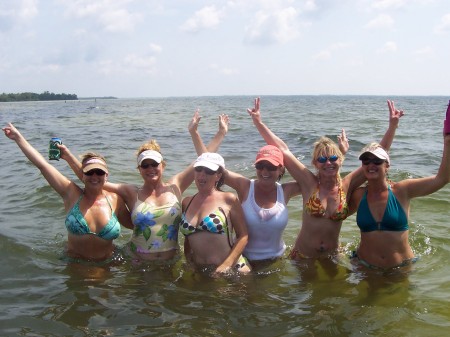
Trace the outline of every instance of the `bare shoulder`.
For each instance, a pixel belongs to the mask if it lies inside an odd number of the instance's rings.
[[[411,183],[412,182],[415,180],[411,179],[407,179],[397,182],[390,182],[389,184],[393,193],[398,197],[404,197],[407,193],[408,190],[407,190]]]
[[[107,199],[111,204],[111,205],[116,206],[120,203],[123,203],[123,199],[117,194],[113,192],[109,192],[104,190],[103,193]]]
[[[181,204],[182,202],[182,205],[183,211],[186,207],[190,202],[194,196],[187,196],[183,198]]]
[[[239,202],[238,196],[235,193],[231,192],[220,192],[222,197],[222,198],[226,204],[231,205],[232,205],[237,202],[238,204]]]

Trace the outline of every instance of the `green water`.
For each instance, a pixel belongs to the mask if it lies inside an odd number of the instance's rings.
[[[62,259],[66,235],[62,202],[33,166],[29,164],[13,142],[2,136],[0,142],[3,155],[0,167],[0,275],[3,282],[0,291],[0,335],[5,336],[375,336],[386,335],[409,336],[440,336],[446,334],[450,325],[449,301],[450,285],[450,243],[448,226],[450,191],[449,186],[430,196],[414,200],[410,216],[410,239],[414,252],[420,258],[411,271],[382,274],[353,268],[347,256],[358,245],[359,235],[354,216],[344,222],[341,237],[344,254],[340,260],[323,264],[316,262],[295,262],[285,259],[248,276],[216,278],[190,271],[182,258],[173,265],[135,265],[121,258],[110,266],[72,265]],[[150,138],[156,138],[168,163],[164,176],[169,177],[180,170],[196,157],[186,126],[194,110],[199,107],[203,116],[200,131],[205,140],[210,139],[216,130],[218,112],[231,115],[230,130],[220,150],[229,168],[250,177],[254,176],[252,165],[257,149],[264,144],[245,111],[252,105],[252,97],[193,97],[187,98],[109,100],[63,102],[1,103],[0,110],[3,125],[11,120],[41,153],[46,154],[49,138],[58,136],[77,154],[94,149],[107,157],[110,169],[110,180],[140,184],[140,178],[135,167],[135,152],[140,144]],[[294,153],[309,166],[312,144],[321,135],[335,137],[344,126],[349,134],[351,148],[344,166],[344,174],[358,166],[357,156],[361,147],[372,140],[379,140],[387,126],[387,97],[313,96],[274,96],[262,98],[262,115],[267,124],[288,143]],[[395,97],[396,104],[405,110],[391,153],[393,180],[434,174],[439,164],[442,148],[442,124],[448,99],[444,97]],[[289,222],[284,238],[289,247],[293,244],[301,224],[301,199],[295,198],[289,202]],[[129,240],[132,231],[124,229],[117,243],[120,247]],[[52,163],[73,180],[74,176],[62,161]]]

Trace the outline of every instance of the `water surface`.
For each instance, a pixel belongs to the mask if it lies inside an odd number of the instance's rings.
[[[335,263],[296,263],[285,259],[250,276],[215,278],[189,271],[181,258],[175,265],[136,265],[121,259],[111,266],[71,265],[62,258],[67,235],[64,226],[64,213],[61,199],[46,183],[36,168],[29,163],[14,143],[2,135],[0,142],[3,156],[0,168],[0,254],[2,286],[0,290],[0,334],[4,336],[316,336],[428,336],[443,335],[450,327],[449,299],[450,285],[450,244],[448,225],[450,190],[448,186],[435,194],[412,201],[410,239],[414,252],[421,258],[409,273],[396,272],[385,274],[353,270],[346,256]],[[168,165],[164,175],[169,178],[197,157],[186,128],[195,109],[200,108],[202,116],[200,131],[205,141],[211,139],[217,128],[217,114],[226,112],[231,118],[230,130],[220,149],[228,168],[250,177],[255,175],[252,165],[257,149],[264,144],[246,112],[253,102],[253,97],[204,97],[51,102],[0,103],[1,124],[12,121],[42,154],[46,155],[49,138],[59,136],[77,155],[92,149],[106,156],[110,169],[110,180],[141,184],[135,161],[135,153],[140,144],[153,137],[159,142]],[[380,140],[388,124],[387,97],[359,96],[262,96],[262,115],[266,124],[287,142],[293,152],[310,167],[312,143],[322,134],[334,138],[344,126],[349,136],[351,149],[344,164],[344,175],[357,167],[359,150],[368,142]],[[401,120],[391,152],[391,180],[436,174],[442,152],[442,125],[448,97],[390,97],[407,113]],[[301,224],[301,199],[296,197],[289,204],[290,220],[284,236],[287,245],[292,246]],[[347,254],[358,246],[359,232],[353,216],[344,222],[340,240]],[[72,179],[77,180],[64,161],[51,163]],[[120,247],[129,240],[132,232],[124,228],[117,243]]]

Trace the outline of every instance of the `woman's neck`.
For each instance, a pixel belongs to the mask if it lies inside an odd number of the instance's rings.
[[[269,183],[263,182],[259,180],[256,180],[255,183],[255,188],[257,188],[259,190],[266,192],[270,192],[276,189],[276,183]]]
[[[143,187],[142,185],[141,190],[145,193],[151,194],[153,191],[157,190],[162,186],[161,181],[162,180],[157,180],[159,181],[144,182]]]
[[[100,198],[103,198],[105,194],[103,190],[104,189],[93,189],[85,188],[83,194],[84,198],[91,201],[94,201]]]
[[[334,176],[325,177],[321,177],[320,174],[317,178],[318,182],[319,185],[327,189],[331,189],[330,190],[339,185],[339,181],[338,177]]]
[[[198,192],[197,194],[201,197],[206,199],[207,198],[210,196],[211,196],[218,190],[214,187],[210,189],[204,189],[198,190]]]
[[[377,181],[369,181],[367,187],[370,192],[379,194],[387,190],[388,188],[388,182],[385,180],[380,181],[376,180]]]

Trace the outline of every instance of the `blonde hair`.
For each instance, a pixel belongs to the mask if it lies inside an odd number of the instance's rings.
[[[320,156],[331,156],[336,155],[340,159],[341,163],[342,164],[345,158],[338,146],[334,141],[327,137],[321,137],[319,140],[314,143],[314,146],[312,154],[311,164],[315,167],[317,159]]]
[[[162,155],[161,151],[160,146],[156,141],[155,139],[151,139],[151,140],[143,144],[138,148],[136,156],[137,157],[143,152],[148,150],[152,150],[158,152]],[[164,159],[163,158],[162,163],[163,167],[167,166],[166,165],[166,163]]]
[[[315,168],[318,157],[323,156],[331,156],[336,155],[340,160],[342,165],[345,158],[338,146],[334,141],[327,137],[322,137],[314,143],[314,147],[313,150],[311,163]],[[340,165],[337,174],[337,182],[340,186],[341,182],[340,169]]]

